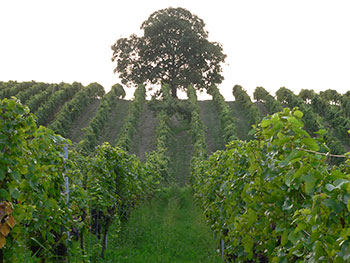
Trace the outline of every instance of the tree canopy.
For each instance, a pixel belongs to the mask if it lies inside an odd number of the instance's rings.
[[[150,15],[148,19],[142,23],[141,28],[144,32],[144,35],[140,37],[134,34],[127,38],[119,38],[112,47],[113,52],[112,61],[117,61],[117,67],[113,70],[118,73],[123,84],[130,85],[134,85],[142,83],[153,84],[168,83],[171,88],[172,97],[177,97],[177,90],[181,89],[185,90],[191,83],[196,89],[202,90],[208,88],[213,85],[221,83],[223,79],[221,65],[224,61],[226,56],[223,52],[221,44],[209,41],[204,21],[184,8],[168,8],[159,10]]]

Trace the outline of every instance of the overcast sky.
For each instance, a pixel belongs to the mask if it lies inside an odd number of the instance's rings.
[[[330,88],[342,93],[350,90],[350,1],[344,0],[273,0],[208,1],[180,0],[139,1],[131,0],[124,1],[112,0],[0,0],[0,80],[37,81],[56,83],[63,81],[70,83],[76,81],[86,85],[92,82],[99,82],[108,91],[112,85],[120,81],[112,71],[116,64],[111,62],[112,52],[110,47],[119,37],[127,37],[133,33],[141,34],[140,25],[154,11],[169,7],[184,7],[204,20],[211,41],[220,42],[227,56],[223,74],[226,79],[219,87],[226,99],[233,100],[232,87],[239,83],[251,96],[256,86],[262,86],[272,93],[284,86],[297,93],[302,89],[324,90]]]

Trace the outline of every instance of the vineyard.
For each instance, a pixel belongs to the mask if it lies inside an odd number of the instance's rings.
[[[253,101],[241,86],[234,86],[232,92],[236,101],[227,102],[214,84],[208,91],[213,100],[199,101],[195,89],[189,85],[186,100],[173,99],[169,85],[163,85],[159,94],[146,101],[146,88],[142,85],[137,86],[132,101],[125,100],[124,87],[116,83],[107,94],[100,84],[61,83],[55,84],[8,81],[0,84],[0,262],[156,262],[152,261],[130,261],[110,256],[114,249],[110,244],[123,244],[126,233],[129,223],[134,220],[139,208],[160,196],[174,206],[173,210],[181,216],[179,210],[182,206],[190,213],[199,210],[209,230],[208,239],[214,234],[214,247],[205,247],[213,253],[192,261],[183,258],[173,262],[350,262],[350,162],[348,152],[350,147],[350,92],[340,94],[333,90],[316,93],[311,90],[302,90],[298,95],[283,86],[273,96],[262,87],[256,87]],[[181,218],[194,225],[197,219]],[[201,227],[197,233],[207,233]],[[159,220],[150,213],[147,217]],[[163,202],[159,210],[166,210]],[[183,231],[189,231],[187,224]]]

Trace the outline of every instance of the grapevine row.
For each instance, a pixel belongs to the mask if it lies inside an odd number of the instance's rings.
[[[48,88],[49,84],[41,83],[36,83],[29,87],[28,87],[25,89],[16,94],[16,97],[24,104],[34,96],[42,92]]]
[[[157,114],[158,124],[156,130],[156,149],[146,154],[146,165],[152,170],[157,171],[156,178],[160,178],[164,180],[168,181],[170,173],[169,168],[170,160],[168,154],[168,150],[169,142],[171,138],[171,130],[169,126],[170,121],[169,116],[167,113],[166,106],[170,103],[171,99],[170,94],[170,90],[168,85],[164,84],[161,88],[163,96],[163,100],[159,103],[163,104],[163,108]]]
[[[349,195],[350,179],[347,166],[330,168],[325,161],[328,149],[325,145],[325,130],[316,131],[318,138],[313,138],[303,129],[302,112],[296,109],[292,111],[287,108],[282,111],[266,118],[255,128],[254,135],[256,139],[249,142],[235,140],[230,143],[225,151],[219,151],[210,156],[208,160],[200,162],[193,171],[194,185],[197,197],[201,199],[206,216],[215,232],[225,241],[226,247],[225,252],[228,259],[235,262],[347,262],[350,256],[347,230],[350,224],[350,206]]]
[[[252,102],[249,96],[245,90],[240,86],[236,84],[233,88],[232,92],[235,98],[235,101],[239,106],[245,114],[248,120],[250,125],[258,124],[261,120],[261,118],[259,110],[256,105]]]
[[[137,129],[137,127],[143,108],[145,101],[146,91],[144,85],[139,85],[134,94],[134,99],[131,106],[130,107],[129,111],[128,116],[126,119],[122,128],[122,131],[118,139],[117,139],[115,144],[119,147],[128,151],[130,150],[131,142],[134,135]]]
[[[187,90],[188,99],[192,106],[191,119],[190,126],[190,134],[191,134],[194,147],[193,153],[192,166],[196,166],[196,159],[202,160],[206,158],[207,158],[208,152],[206,141],[204,126],[200,118],[200,110],[195,89],[191,86],[189,86]]]
[[[346,142],[349,146],[350,140],[350,136],[347,132],[350,128],[350,120],[347,116],[347,113],[343,111],[346,110],[348,106],[348,101],[345,95],[341,97],[336,91],[332,92],[328,90],[319,94],[314,93],[312,90],[302,90],[298,96],[303,99],[305,103],[309,103],[314,111],[324,118],[324,119],[328,124],[329,128],[333,131],[333,133],[337,138],[341,138],[343,142]],[[333,96],[330,95],[335,92]],[[328,93],[332,93],[331,94],[327,96]]]
[[[303,120],[305,124],[305,128],[308,132],[313,133],[319,130],[324,128],[322,118],[315,113],[310,106],[304,103],[302,99],[297,96],[290,90],[284,87],[282,87],[276,92],[277,100],[291,108],[298,107],[304,113]],[[326,141],[329,148],[332,153],[337,154],[341,154],[345,152],[345,148],[341,143],[338,138],[334,137],[331,133],[328,133],[326,137]],[[331,158],[331,162],[339,164],[342,160]]]
[[[10,81],[8,82],[1,82],[0,85],[1,86],[0,93],[0,99],[9,98],[13,96],[16,96],[18,93],[27,89],[36,84],[35,83],[34,81],[28,82],[24,82]]]
[[[54,118],[56,114],[65,103],[71,100],[74,95],[83,87],[80,83],[74,83],[71,85],[67,84],[63,84],[63,86],[59,88],[58,92],[53,93],[46,102],[39,107],[35,113],[38,119],[38,125],[48,125]]]
[[[118,98],[122,92],[120,90],[124,88],[119,85],[114,85],[110,91],[102,97],[101,101],[94,117],[90,122],[88,126],[84,130],[85,132],[84,137],[79,143],[78,148],[87,153],[92,152],[98,144],[99,139],[101,134],[100,133],[103,129],[107,123],[109,114],[115,104],[118,100]]]
[[[212,86],[208,91],[208,92],[213,98],[213,100],[218,106],[220,114],[220,120],[224,142],[227,143],[232,140],[236,138],[236,127],[234,119],[232,118],[232,114],[231,110],[225,101],[223,96],[220,93],[217,87],[216,86]]]
[[[90,236],[94,234],[101,243],[101,252],[99,256],[103,257],[106,248],[108,231],[112,224],[120,229],[120,221],[127,217],[131,208],[142,198],[153,192],[159,179],[153,176],[161,173],[150,169],[147,165],[142,164],[134,155],[130,155],[123,150],[113,147],[106,143],[98,147],[96,152],[92,152],[89,156],[85,156],[75,150],[69,151],[69,159],[64,160],[63,147],[69,142],[43,126],[37,127],[34,115],[30,113],[28,108],[19,103],[19,101],[4,99],[0,105],[0,152],[1,156],[0,181],[1,188],[0,195],[0,262],[4,259],[14,262],[23,262],[27,260],[36,258],[42,262],[61,262],[65,259],[79,258],[78,262],[91,255],[89,244],[91,240]],[[69,198],[67,198],[68,190],[64,186],[64,176],[69,177]],[[79,248],[71,243],[80,242]]]
[[[50,123],[48,127],[57,133],[67,138],[71,132],[74,126],[75,121],[81,116],[85,108],[89,105],[95,100],[101,97],[103,97],[104,93],[104,88],[100,85],[96,83],[91,83],[86,87],[82,87],[73,97],[70,101],[65,104],[60,111],[56,116],[53,122]]]
[[[40,106],[44,104],[49,98],[51,96],[56,92],[58,91],[58,90],[61,86],[57,84],[50,84],[48,87],[39,93],[32,96],[27,100],[25,104],[28,106],[31,112],[36,112]]]
[[[280,102],[276,100],[273,96],[262,87],[257,87],[254,92],[253,94],[254,98],[257,102],[263,102],[267,109],[270,114],[272,114],[281,111],[283,108]]]

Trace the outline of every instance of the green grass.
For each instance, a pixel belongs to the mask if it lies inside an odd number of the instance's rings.
[[[144,263],[151,262],[153,263],[160,262],[164,263],[169,262],[201,262],[205,263],[216,262],[223,262],[216,251],[219,241],[213,239],[213,233],[206,224],[202,212],[196,207],[191,189],[188,187],[180,188],[177,186],[162,189],[151,201],[145,201],[134,210],[128,222],[123,225],[122,231],[118,237],[111,238],[109,242],[106,259],[100,262],[123,262]]]

